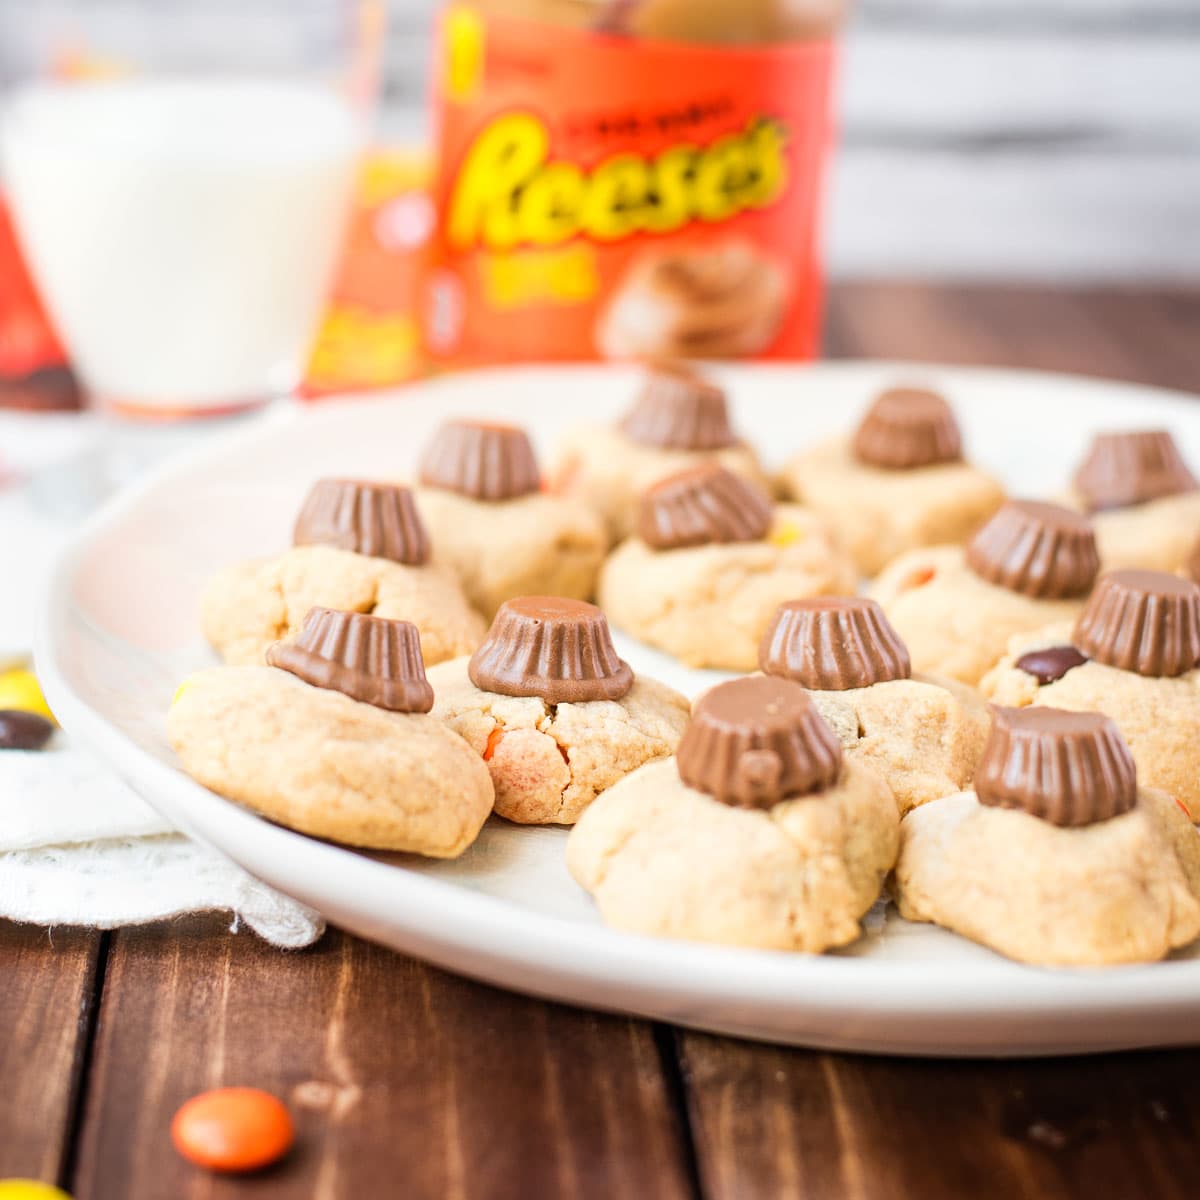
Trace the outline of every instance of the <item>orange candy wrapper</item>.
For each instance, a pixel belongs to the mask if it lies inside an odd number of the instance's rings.
[[[443,363],[695,356],[808,358],[817,350],[821,302],[818,220],[823,170],[831,135],[830,98],[834,45],[830,36],[761,46],[708,45],[633,39],[590,30],[533,23],[461,4],[446,11],[440,24],[435,101],[438,122],[437,243],[425,309],[430,350]]]
[[[310,400],[338,392],[377,389],[410,380],[423,373],[426,361],[422,350],[418,304],[434,231],[435,215],[430,194],[434,167],[428,153],[417,150],[395,149],[373,151],[364,162],[343,258],[332,297],[317,338],[301,395]]]

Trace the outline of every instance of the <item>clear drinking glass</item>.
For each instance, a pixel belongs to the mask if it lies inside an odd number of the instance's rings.
[[[93,403],[105,411],[137,416],[192,416],[240,410],[292,392],[300,378],[333,276],[374,94],[381,25],[379,0],[0,0],[0,177],[31,272]]]

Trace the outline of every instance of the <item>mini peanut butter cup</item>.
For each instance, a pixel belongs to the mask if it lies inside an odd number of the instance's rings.
[[[1036,706],[1019,709],[994,708],[992,727],[975,776],[975,792],[982,805],[1022,810],[1053,824],[1066,827],[1084,826],[1116,817],[1132,809],[1137,803],[1137,779],[1133,756],[1112,719],[1097,713],[1068,711]]]
[[[1099,568],[1099,558],[1091,524],[1086,517],[1056,505],[1033,501],[1009,500],[978,533],[966,547],[966,563],[978,576],[993,584],[1037,599],[1062,599],[1085,595],[1091,589]]]
[[[312,487],[297,517],[293,535],[293,545],[325,545],[410,565],[421,565],[428,561],[430,553],[429,539],[410,489],[393,485],[341,479],[322,479]]]
[[[777,610],[759,648],[759,665],[766,674],[789,678],[809,689],[837,691],[866,687],[879,682],[910,678],[911,662],[908,650],[876,601],[863,597],[826,597],[785,602]]]
[[[1153,677],[1175,677],[1200,666],[1200,584],[1161,571],[1121,570],[1102,575],[1077,623],[1072,638],[1075,645],[1092,659],[1105,665]]]
[[[842,744],[820,715],[806,691],[792,680],[768,676],[750,676],[717,685],[699,700],[677,750],[677,767],[683,783],[735,807],[767,808],[784,799],[806,795],[830,787],[841,775]]]
[[[773,513],[772,501],[759,487],[714,463],[706,463],[664,478],[646,490],[640,499],[637,529],[638,536],[647,544],[657,549],[672,549],[706,544],[755,541],[763,539],[770,530]]]
[[[1072,482],[1087,509],[1094,512],[1127,507],[1195,490],[1200,486],[1184,461],[1170,433],[1160,430],[1109,433],[1096,435]]]
[[[731,428],[725,391],[685,364],[664,364],[653,367],[647,375],[633,406],[620,423],[621,431],[633,441],[656,448],[698,451],[713,450],[735,445],[738,439]]]
[[[541,482],[539,469],[533,446],[524,430],[510,425],[454,420],[442,425],[426,448],[420,463],[419,478],[423,485],[453,491],[476,500],[501,501],[518,498],[539,491]]]
[[[434,692],[426,677],[417,626],[405,621],[316,607],[310,610],[299,633],[290,641],[276,643],[267,650],[267,664],[287,671],[314,686],[343,693],[356,700],[395,712],[426,713],[433,708]]]
[[[546,596],[529,596],[506,601],[498,611],[485,640],[471,658],[468,671],[471,681],[483,691],[513,696],[536,696],[551,704],[618,699],[630,691],[634,681],[632,669],[616,654],[605,614],[594,605],[578,600]]]
[[[931,390],[905,387],[887,390],[876,399],[859,426],[853,440],[853,452],[861,462],[888,469],[907,470],[960,460],[962,455],[961,434],[952,409],[943,397]]]

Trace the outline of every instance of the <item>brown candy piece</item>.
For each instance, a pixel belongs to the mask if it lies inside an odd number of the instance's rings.
[[[353,699],[398,713],[427,713],[433,708],[434,692],[426,677],[417,627],[409,622],[378,617],[372,615],[315,607],[308,612],[301,630],[293,640],[274,644],[267,651],[267,664],[284,670],[317,687],[342,692]]]
[[[836,783],[842,769],[842,748],[839,740],[820,715],[806,691],[792,680],[768,676],[750,676],[717,685],[700,699],[677,750],[677,767],[683,783],[735,807],[768,808],[781,800],[820,791]]]
[[[960,460],[962,455],[961,434],[952,409],[943,397],[931,390],[905,387],[886,390],[874,402],[856,431],[853,441],[853,452],[861,462],[888,469],[907,470]]]
[[[419,479],[424,485],[453,491],[476,500],[499,501],[514,499],[539,491],[541,483],[540,473],[532,443],[523,429],[507,425],[454,419],[442,425],[426,448],[420,462]]]
[[[966,563],[980,577],[993,584],[1037,599],[1062,599],[1085,595],[1091,589],[1100,565],[1093,529],[1086,517],[1054,504],[1010,499],[979,532],[966,547]]]
[[[779,606],[759,647],[759,666],[768,675],[787,677],[810,689],[838,691],[866,687],[879,682],[909,678],[912,672],[909,652],[876,601],[863,597],[825,597],[792,601]]]
[[[297,518],[293,534],[293,545],[327,545],[369,556],[410,565],[423,565],[430,557],[430,542],[410,489],[394,485],[342,479],[322,479],[311,488]]]
[[[1154,677],[1175,677],[1200,666],[1200,584],[1163,572],[1139,570],[1119,570],[1102,575],[1073,632],[1073,642],[1092,659],[1106,665]]]
[[[648,545],[662,550],[716,543],[742,542],[762,540],[770,530],[773,514],[772,501],[760,488],[715,463],[706,463],[664,478],[647,489],[640,498],[637,528],[638,536]]]
[[[1081,496],[1088,511],[1094,512],[1127,507],[1194,490],[1199,486],[1183,459],[1170,433],[1162,430],[1105,433],[1096,436],[1074,477],[1074,488]]]
[[[1119,816],[1133,808],[1137,801],[1137,779],[1133,757],[1113,720],[1100,714],[1033,706],[1020,709],[994,708],[991,731],[976,772],[975,790],[981,805],[1018,809],[1065,828],[1087,825]]]
[[[550,596],[529,596],[506,601],[500,608],[485,639],[469,661],[469,675],[474,685],[484,691],[513,696],[536,696],[551,704],[620,699],[629,691],[635,681],[631,668],[617,655],[605,615],[598,607],[582,601]]]
[[[669,364],[651,369],[633,406],[620,423],[620,429],[633,441],[656,448],[695,451],[713,450],[736,445],[737,439],[730,424],[725,391],[685,364]]]
[[[54,733],[55,725],[41,714],[23,710],[0,710],[0,750],[10,750],[33,751],[42,749],[48,742]]]
[[[1034,677],[1040,686],[1045,686],[1059,680],[1072,670],[1089,662],[1088,658],[1073,645],[1063,645],[1031,651],[1018,658],[1015,663],[1016,668]]]

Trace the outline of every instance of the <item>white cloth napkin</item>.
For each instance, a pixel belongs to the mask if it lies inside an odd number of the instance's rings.
[[[194,843],[176,831],[98,761],[59,732],[43,752],[0,751],[0,917],[50,926],[66,924],[105,928],[142,923],[189,912],[219,910],[231,912],[235,931],[242,921],[266,940],[281,947],[301,947],[319,938],[325,926],[318,913],[264,885],[217,853]],[[0,415],[0,555],[10,564],[0,583],[0,668],[28,655],[35,595],[54,549],[71,527],[69,503],[56,510],[45,494],[56,461],[84,453],[95,432],[88,418]]]

